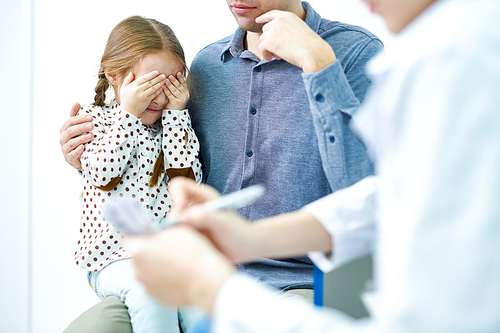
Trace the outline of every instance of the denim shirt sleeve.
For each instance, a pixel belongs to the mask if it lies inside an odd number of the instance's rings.
[[[319,72],[310,74],[303,74],[303,79],[308,96],[324,170],[330,185],[333,190],[346,187],[374,171],[369,161],[370,166],[358,166],[364,169],[354,173],[358,176],[351,179],[345,159],[353,154],[355,159],[367,160],[366,152],[361,142],[353,149],[348,140],[358,140],[350,130],[345,120],[350,118],[358,108],[360,104],[349,84],[339,60]]]
[[[363,100],[371,82],[365,71],[365,67],[368,61],[384,47],[378,38],[367,39],[354,43],[354,50],[348,58],[343,54],[338,55],[339,59],[329,66],[316,73],[303,74],[303,79],[308,97],[324,171],[327,177],[330,186],[333,191],[349,186],[367,176],[373,174],[373,165],[367,154],[366,148],[362,141],[354,134],[349,125],[350,120]]]

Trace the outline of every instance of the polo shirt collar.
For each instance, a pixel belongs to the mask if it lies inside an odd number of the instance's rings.
[[[239,27],[238,27],[236,31],[233,35],[231,39],[227,42],[226,46],[223,48],[221,56],[221,61],[224,61],[226,56],[228,52],[229,53],[234,57],[238,59],[245,50],[244,45],[246,35],[246,31],[245,31]]]
[[[246,31],[238,27],[236,31],[226,45],[222,50],[220,60],[223,62],[230,59],[227,58],[229,54],[235,58],[240,58],[244,51],[245,51],[244,46]],[[314,11],[310,4],[306,2],[302,2],[302,6],[306,12],[306,16],[305,23],[314,31],[318,34],[321,21],[320,15]]]

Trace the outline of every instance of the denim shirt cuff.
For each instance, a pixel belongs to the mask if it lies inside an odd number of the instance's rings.
[[[351,88],[339,60],[336,60],[335,62],[318,72],[314,73],[302,74],[303,79],[307,94],[310,101],[311,111],[319,113],[319,117],[326,118],[333,112],[341,111],[351,116],[359,106],[359,102]]]

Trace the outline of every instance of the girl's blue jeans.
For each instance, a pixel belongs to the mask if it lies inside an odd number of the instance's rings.
[[[125,260],[114,261],[100,271],[88,273],[88,281],[94,291],[101,300],[108,296],[117,296],[127,305],[131,321],[133,332],[137,333],[146,332],[150,333],[165,332],[180,333],[179,325],[182,329],[182,332],[186,332],[196,321],[202,317],[203,313],[199,310],[192,308],[186,308],[168,307],[162,304],[157,300],[147,294],[145,288],[140,282],[135,279],[134,267],[131,259],[123,259]]]

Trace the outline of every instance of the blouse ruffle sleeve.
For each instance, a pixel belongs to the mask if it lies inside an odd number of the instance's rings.
[[[162,118],[163,134],[162,147],[164,154],[166,172],[170,179],[176,176],[183,176],[191,178],[199,183],[202,177],[201,166],[199,159],[199,150],[200,148],[198,139],[191,125],[190,117],[187,109],[183,110],[164,110]]]
[[[78,113],[92,115],[94,128],[92,132],[94,136],[93,140],[85,145],[85,150],[81,156],[81,160],[83,172],[87,179],[95,186],[106,186],[113,178],[120,177],[123,173],[127,165],[137,146],[136,138],[142,126],[140,119],[129,113],[119,108],[118,104],[114,104],[111,108],[103,108],[96,106],[90,106],[82,108]]]

